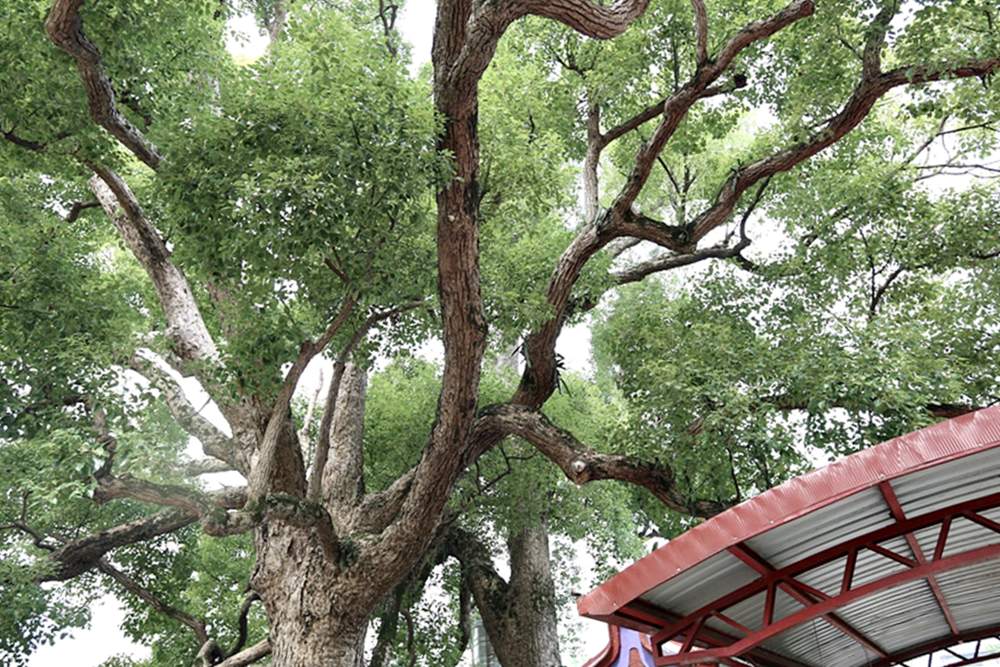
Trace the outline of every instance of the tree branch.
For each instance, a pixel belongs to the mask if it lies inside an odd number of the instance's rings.
[[[247,491],[245,487],[227,487],[208,493],[182,486],[156,483],[136,478],[129,475],[115,476],[108,474],[98,478],[98,486],[94,493],[94,499],[100,503],[115,499],[125,498],[156,505],[176,508],[200,517],[207,515],[213,508],[228,509],[239,509],[247,503]]]
[[[51,41],[61,49],[74,58],[87,95],[91,117],[99,125],[104,128],[151,169],[157,169],[162,159],[157,149],[118,109],[115,103],[115,94],[110,79],[104,71],[98,49],[84,34],[80,12],[84,0],[55,0],[45,22],[45,29]]]
[[[247,462],[240,459],[240,452],[237,442],[220,431],[191,404],[177,380],[170,372],[163,361],[149,350],[137,350],[130,359],[129,365],[132,369],[147,379],[159,392],[175,420],[187,433],[199,440],[206,454],[246,474],[248,469]]]
[[[180,465],[178,469],[184,474],[190,476],[198,476],[208,474],[214,474],[230,472],[237,472],[234,468],[223,461],[212,459],[203,459],[190,462]]]
[[[395,645],[398,622],[403,596],[405,591],[401,584],[395,588],[389,597],[384,610],[379,615],[380,622],[375,646],[368,667],[384,667],[391,656],[393,646]]]
[[[137,200],[126,183],[113,171],[100,165],[89,163],[96,176],[90,179],[90,187],[127,246],[149,275],[168,323],[167,335],[179,357],[186,361],[205,361],[214,364],[218,359],[218,350],[208,331],[187,280],[182,271],[171,262],[169,250],[160,235],[144,214]]]
[[[205,622],[182,610],[176,608],[168,604],[148,589],[122,571],[112,565],[104,557],[97,560],[97,569],[115,581],[127,591],[147,604],[156,611],[188,627],[193,632],[200,646],[209,640]]]
[[[85,209],[86,210],[92,208],[101,207],[100,203],[96,201],[90,201],[88,202],[74,202],[71,207],[65,219],[66,223],[72,223],[76,221]]]
[[[524,347],[527,364],[522,380],[512,402],[536,407],[541,405],[554,390],[556,377],[555,342],[565,320],[571,291],[587,261],[610,241],[623,235],[652,241],[677,252],[690,253],[694,246],[688,227],[672,227],[633,212],[633,204],[647,181],[656,159],[693,104],[704,95],[743,49],[812,14],[814,7],[812,0],[794,0],[784,9],[767,19],[748,24],[727,42],[717,59],[698,69],[692,79],[678,89],[664,104],[660,122],[652,136],[638,151],[633,169],[609,210],[593,224],[585,226],[560,258],[548,287],[547,300],[555,315],[526,338]]]
[[[623,285],[640,281],[652,274],[671,270],[698,263],[708,259],[718,259],[737,258],[750,242],[741,242],[733,246],[726,246],[722,245],[699,249],[688,253],[664,253],[653,258],[618,271],[612,272],[612,279],[616,285]]]
[[[271,652],[270,640],[266,639],[218,663],[215,667],[244,667],[260,660],[268,656]]]
[[[862,59],[862,78],[867,79],[873,79],[881,73],[881,53],[893,18],[898,10],[898,0],[885,0],[884,4],[868,28]]]
[[[53,551],[49,558],[54,567],[39,576],[39,581],[62,581],[70,579],[98,565],[98,561],[107,553],[115,548],[149,540],[162,535],[172,533],[196,522],[198,517],[195,513],[179,510],[171,510],[123,524],[65,544]]]
[[[305,341],[300,347],[299,353],[287,374],[272,407],[259,450],[258,459],[250,474],[250,486],[249,490],[251,499],[258,499],[268,493],[282,457],[282,442],[286,444],[285,450],[292,446],[286,437],[289,426],[289,407],[299,380],[311,360],[325,348],[350,317],[357,302],[357,296],[351,292],[343,300],[338,311],[322,335],[315,341]],[[294,485],[306,486],[303,469],[300,481],[298,472],[292,473],[295,478]]]
[[[261,599],[258,593],[254,591],[250,591],[244,599],[241,605],[237,621],[238,629],[238,635],[233,645],[226,654],[227,658],[234,656],[242,650],[247,640],[248,634],[248,616],[253,604]]]
[[[362,368],[349,363],[334,372],[345,378],[339,384],[335,410],[325,445],[333,455],[332,464],[327,465],[324,458],[322,469],[317,468],[314,472],[314,479],[322,479],[322,494],[324,499],[334,510],[334,515],[339,514],[338,508],[353,508],[364,495],[364,469],[363,444],[365,401],[367,385],[367,372]]]
[[[708,20],[706,7],[703,0],[691,0],[695,19],[696,49],[697,65],[701,66],[708,61],[709,57],[708,52]]]
[[[372,328],[379,323],[416,308],[426,302],[421,299],[405,303],[397,307],[384,311],[373,313],[357,328],[348,342],[340,351],[334,363],[333,375],[321,419],[312,468],[311,476],[308,482],[307,496],[315,501],[319,500],[322,493],[330,445],[330,436],[343,376],[348,358]]]
[[[677,488],[673,472],[669,466],[655,462],[644,461],[635,457],[600,453],[587,449],[570,433],[554,425],[541,412],[514,405],[490,406],[481,412],[481,419],[490,421],[503,434],[515,435],[529,442],[560,468],[569,479],[579,485],[594,481],[614,479],[644,487],[669,508],[692,516],[710,517],[726,509],[727,505],[716,501],[686,498]]]
[[[545,17],[559,22],[587,37],[605,40],[621,35],[633,22],[644,14],[649,4],[649,0],[618,0],[608,5],[603,5],[587,0],[526,0],[520,3],[520,15],[529,14]]]
[[[716,202],[694,220],[693,240],[697,241],[728,219],[741,194],[758,181],[789,170],[838,141],[865,119],[877,101],[891,89],[904,85],[959,78],[987,76],[1000,67],[1000,58],[990,58],[938,67],[921,65],[898,68],[871,79],[862,79],[841,111],[827,122],[823,129],[804,142],[777,152],[734,173],[723,187]]]

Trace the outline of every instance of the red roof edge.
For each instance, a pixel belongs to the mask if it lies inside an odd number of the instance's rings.
[[[880,483],[996,447],[1000,444],[1000,406],[995,406],[932,425],[853,454],[822,468],[793,479],[725,511],[684,533],[617,574],[577,601],[579,613],[586,617],[607,619],[622,607],[678,574],[723,550]]]

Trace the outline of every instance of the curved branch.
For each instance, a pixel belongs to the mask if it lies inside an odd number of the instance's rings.
[[[589,259],[615,238],[627,236],[651,240],[677,252],[689,253],[695,245],[687,227],[672,227],[633,212],[633,204],[647,181],[657,158],[682,121],[693,104],[703,97],[743,49],[812,14],[814,10],[813,0],[794,0],[783,9],[767,19],[750,23],[727,42],[718,59],[698,69],[692,79],[665,101],[660,122],[650,139],[638,151],[633,169],[609,210],[595,222],[586,226],[561,256],[548,286],[547,300],[555,315],[526,338],[524,347],[527,364],[521,383],[511,402],[536,407],[541,405],[555,389],[556,380],[555,343],[568,313],[571,291]]]
[[[138,201],[124,180],[111,169],[92,163],[87,165],[96,173],[90,180],[90,187],[108,216],[114,224],[126,245],[149,275],[168,323],[167,335],[180,358],[186,361],[206,361],[214,363],[218,358],[218,350],[205,324],[186,277],[170,258],[170,252],[160,235],[145,215]]]
[[[632,23],[644,14],[649,4],[649,0],[618,0],[608,5],[603,5],[587,0],[527,0],[521,3],[523,13],[535,15],[555,20],[583,35],[595,39],[610,39],[623,34]]]
[[[895,87],[911,84],[921,84],[934,81],[972,77],[985,77],[1000,69],[1000,58],[988,58],[942,66],[918,65],[897,68],[873,78],[863,78],[841,111],[827,122],[824,128],[809,139],[758,161],[733,174],[723,187],[715,204],[698,216],[693,223],[693,240],[697,241],[728,219],[742,194],[760,180],[785,172],[837,142],[864,120],[879,99]]]
[[[218,429],[195,408],[188,399],[179,383],[166,367],[164,363],[149,351],[139,350],[130,358],[129,365],[132,369],[147,379],[160,393],[175,421],[190,435],[198,439],[206,454],[224,463],[245,473],[245,466],[238,459],[238,447],[236,442]]]
[[[510,584],[496,571],[490,551],[474,533],[453,524],[445,536],[444,547],[447,554],[455,558],[461,563],[463,579],[477,598],[498,599],[498,608],[503,606],[501,600],[507,596]]]
[[[540,412],[519,406],[505,405],[489,407],[482,412],[482,419],[488,421],[502,433],[520,437],[529,442],[560,468],[569,479],[579,485],[600,480],[618,480],[644,487],[668,507],[676,511],[699,517],[710,517],[724,510],[729,505],[717,501],[687,498],[677,488],[672,469],[664,464],[642,460],[636,457],[601,453],[585,448],[571,433],[554,425]]]
[[[80,11],[84,0],[55,0],[45,22],[45,29],[51,41],[61,49],[74,58],[87,95],[91,117],[99,125],[104,128],[144,163],[154,170],[158,168],[162,159],[157,149],[118,109],[115,102],[115,94],[110,79],[104,71],[98,49],[84,34]]]
[[[651,121],[662,115],[666,107],[669,97],[654,104],[648,106],[633,116],[600,135],[598,145],[602,149],[615,140]],[[706,87],[701,94],[701,99],[734,92],[747,86],[748,80],[744,74],[736,74],[730,82]]]
[[[205,622],[184,611],[171,606],[145,587],[125,573],[112,565],[104,557],[97,560],[97,569],[118,583],[126,590],[146,603],[156,611],[188,627],[194,634],[200,646],[209,640]]]
[[[218,663],[215,667],[244,667],[260,660],[267,656],[271,653],[270,641],[266,639]]]
[[[226,654],[227,658],[235,655],[242,650],[246,642],[248,635],[248,616],[254,602],[258,601],[261,599],[259,594],[254,591],[250,591],[247,595],[241,605],[238,620],[238,636],[233,645]]]
[[[230,472],[235,472],[235,469],[228,464],[222,461],[213,459],[204,459],[189,462],[179,466],[178,470],[189,476],[198,476],[208,474],[214,474]]]
[[[113,499],[126,498],[157,505],[176,508],[200,517],[209,513],[213,508],[234,509],[242,507],[247,501],[247,491],[245,487],[226,488],[206,494],[194,489],[176,485],[158,484],[127,475],[115,477],[109,474],[98,478],[98,486],[94,493],[94,499],[98,502],[105,502]]]
[[[652,274],[667,271],[694,264],[709,259],[723,259],[739,257],[741,252],[750,244],[741,242],[733,246],[714,246],[697,250],[687,253],[664,253],[653,258],[612,273],[612,279],[616,285],[623,285],[640,281]]]
[[[666,253],[623,270],[611,273],[611,277],[616,285],[621,285],[639,281],[652,274],[694,264],[707,259],[736,259],[742,266],[750,263],[742,256],[742,252],[752,244],[746,233],[746,227],[750,216],[759,204],[770,179],[765,179],[758,188],[752,201],[743,214],[738,227],[740,240],[735,244],[728,246],[730,239],[734,232],[730,232],[723,244],[681,253]],[[592,306],[597,304],[597,299],[591,299],[587,305]]]
[[[193,512],[173,510],[161,513],[108,529],[62,545],[49,556],[50,562],[54,565],[53,569],[40,575],[38,581],[63,581],[74,577],[98,565],[99,560],[107,553],[115,548],[149,540],[162,535],[172,533],[196,522],[198,517]]]

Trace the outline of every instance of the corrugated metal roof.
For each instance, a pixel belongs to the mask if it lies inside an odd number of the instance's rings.
[[[673,578],[662,586],[649,593],[644,599],[658,606],[671,609],[682,615],[690,613],[711,602],[732,589],[751,582],[758,576],[735,557],[726,552],[721,552],[701,563],[699,567]]]
[[[844,667],[897,664],[896,657],[980,637],[986,629],[1000,633],[1000,445],[1000,406],[939,424],[875,447],[776,488],[697,527],[638,562],[581,600],[581,613],[614,620],[616,612],[642,608],[662,629],[657,640],[680,639],[700,627],[713,631],[699,633],[690,659],[733,656],[761,665]],[[764,621],[769,599],[774,609],[768,622]]]

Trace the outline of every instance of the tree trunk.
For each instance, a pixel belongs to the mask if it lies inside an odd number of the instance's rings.
[[[256,532],[258,559],[252,582],[254,589],[260,594],[269,618],[273,663],[277,667],[363,667],[364,639],[368,621],[363,593],[364,581],[359,577],[340,572],[324,549],[317,531],[274,521],[267,521]]]
[[[509,617],[507,621],[508,631],[503,645],[494,647],[497,655],[504,667],[559,667],[561,663],[558,636],[555,586],[552,575],[547,527],[543,521],[523,529],[509,540],[511,567]]]
[[[511,569],[510,582],[505,582],[493,569],[488,549],[468,533],[456,533],[452,543],[468,577],[473,595],[492,647],[503,667],[557,667],[561,665],[558,636],[555,588],[552,576],[547,528],[543,519],[515,534],[508,541]]]

